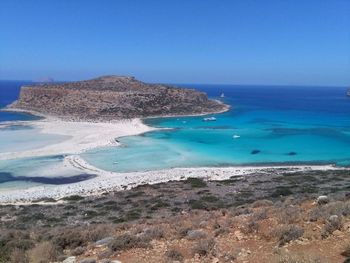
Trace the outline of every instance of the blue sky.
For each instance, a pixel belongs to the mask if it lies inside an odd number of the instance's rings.
[[[223,0],[219,1],[209,0],[125,1],[110,0],[50,0],[0,0],[0,79],[38,79],[50,76],[57,80],[73,80],[84,79],[107,74],[132,75],[143,81],[175,83],[206,83],[316,85],[350,85],[350,0]]]

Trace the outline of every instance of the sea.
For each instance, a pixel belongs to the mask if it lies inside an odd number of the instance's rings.
[[[89,163],[101,169],[118,172],[129,172],[165,169],[177,167],[209,167],[314,164],[331,164],[344,167],[350,166],[350,97],[346,97],[347,87],[287,86],[178,84],[180,87],[194,88],[207,93],[210,98],[220,100],[231,106],[230,110],[224,113],[193,117],[149,118],[143,121],[150,126],[169,129],[161,129],[140,135],[120,138],[123,147],[106,147],[90,150],[80,155]],[[62,161],[63,156],[47,156],[47,157],[5,160],[0,160],[0,188],[4,183],[6,187],[15,186],[23,182],[23,178],[41,177],[48,178],[48,170]],[[36,130],[24,125],[18,125],[14,124],[5,129],[0,129],[0,152],[34,149],[63,140],[60,136],[41,134]],[[29,83],[25,81],[0,81],[0,108],[16,100],[19,94],[20,87]],[[0,123],[22,120],[26,121],[38,118],[27,114],[0,112]],[[48,183],[29,179],[24,183]],[[206,121],[205,117],[214,117],[216,120]]]

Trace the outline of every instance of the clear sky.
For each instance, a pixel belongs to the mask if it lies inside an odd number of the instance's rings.
[[[183,83],[279,84],[316,85],[350,85],[350,0],[169,0],[94,0],[0,0],[0,79],[38,79],[50,76],[56,80],[73,80],[84,79],[106,74],[133,75],[139,79],[152,82]]]

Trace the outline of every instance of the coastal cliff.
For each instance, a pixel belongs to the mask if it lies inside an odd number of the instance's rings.
[[[205,93],[197,91],[193,89],[185,89],[159,84],[150,84],[139,81],[133,77],[113,76],[105,76],[90,80],[64,83],[48,83],[29,86],[22,86],[19,99],[8,107],[9,110],[14,109],[19,110],[36,112],[41,114],[65,118],[84,120],[109,120],[127,118],[164,116],[175,115],[177,116],[221,112],[226,110],[228,106],[218,101],[209,99]]]

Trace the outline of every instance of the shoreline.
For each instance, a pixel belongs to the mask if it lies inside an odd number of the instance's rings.
[[[140,134],[158,129],[146,125],[139,119],[120,120],[113,122],[80,122],[59,120],[48,117],[44,119],[31,121],[17,121],[11,123],[24,123],[29,126],[39,129],[40,133],[67,136],[69,138],[61,142],[30,150],[13,152],[0,153],[0,160],[5,160],[29,157],[38,157],[54,155],[68,155],[81,153],[91,149],[108,146],[118,146],[119,144],[116,140],[116,138]],[[3,125],[10,125],[10,122],[7,122]]]
[[[71,136],[68,139],[62,142],[27,151],[6,153],[0,153],[0,160],[14,159],[28,157],[35,157],[61,154],[65,156],[63,162],[64,166],[86,174],[96,175],[96,177],[86,180],[69,184],[55,185],[44,184],[27,188],[20,191],[17,189],[8,189],[0,190],[0,205],[11,204],[31,204],[33,201],[44,198],[54,198],[59,199],[71,195],[81,195],[85,196],[94,195],[99,195],[105,192],[130,189],[143,184],[154,184],[163,182],[184,180],[190,177],[201,178],[207,180],[225,180],[231,177],[247,176],[254,173],[267,173],[272,171],[277,172],[280,170],[284,172],[289,172],[315,170],[349,170],[349,168],[334,167],[333,165],[260,165],[216,167],[177,168],[137,172],[131,172],[125,173],[106,171],[98,168],[90,164],[81,157],[77,155],[90,149],[108,146],[112,147],[120,145],[116,138],[135,135],[160,129],[145,125],[140,118],[119,120],[108,122],[97,122],[66,120],[62,120],[56,117],[40,115],[43,119],[31,121],[25,121],[7,122],[5,125],[18,122],[23,123],[40,129],[42,133],[65,135]],[[184,116],[167,116],[168,117],[186,117]],[[149,118],[163,118],[164,116]],[[33,115],[35,112],[26,112]],[[229,110],[228,106],[225,111]]]
[[[106,171],[95,167],[87,162],[82,158],[76,155],[70,155],[65,158],[64,163],[87,173],[97,175],[96,177],[86,180],[69,184],[55,185],[43,185],[35,186],[19,191],[15,189],[0,191],[0,205],[15,204],[31,204],[38,200],[48,198],[60,199],[64,197],[72,195],[91,196],[99,196],[106,192],[128,190],[144,184],[149,184],[149,185],[171,181],[180,181],[185,180],[191,177],[195,178],[199,178],[210,181],[220,181],[229,179],[233,177],[241,177],[256,173],[264,173],[279,172],[288,173],[308,171],[349,170],[348,168],[335,167],[331,165],[318,165],[264,166],[211,167],[183,168],[177,168],[139,172],[122,173]]]
[[[219,114],[228,111],[231,107],[222,102],[217,100],[225,107],[221,111],[217,112],[188,115],[178,115],[156,116],[142,118],[122,119],[117,119],[113,121],[83,120],[77,120],[73,118],[69,118],[47,115],[34,111],[15,108],[7,108],[0,109],[1,111],[25,113],[42,118],[38,120],[22,121],[8,121],[2,125],[10,125],[14,123],[23,123],[34,128],[38,128],[40,133],[58,135],[69,136],[70,138],[59,143],[49,145],[35,149],[23,151],[0,153],[0,160],[6,160],[30,157],[40,157],[52,155],[64,155],[79,154],[92,149],[110,146],[119,146],[119,143],[116,139],[127,136],[139,135],[148,132],[168,128],[161,128],[151,127],[142,121],[153,118],[170,118],[196,116],[204,116],[210,114]],[[104,139],[99,138],[104,136]]]
[[[202,116],[214,114],[219,114],[224,113],[230,110],[231,108],[231,106],[221,101],[216,99],[211,99],[218,102],[224,106],[224,107],[222,110],[213,112],[206,112],[194,114],[178,115],[167,115],[153,116],[140,118],[143,120],[159,118],[172,118],[191,117]]]

